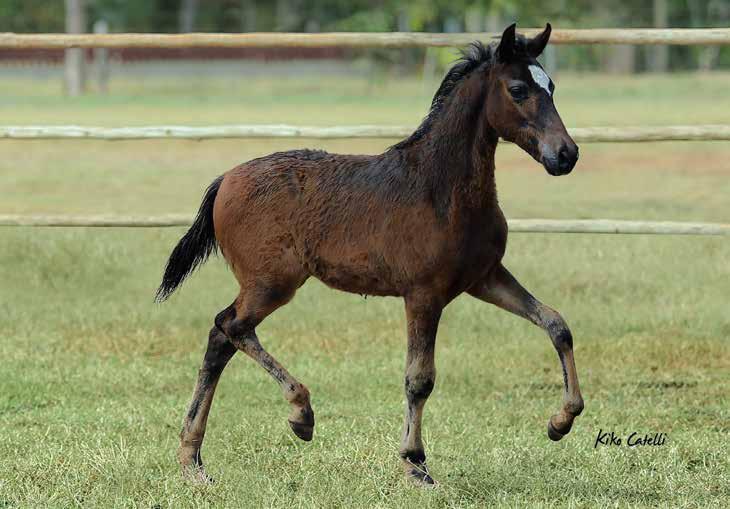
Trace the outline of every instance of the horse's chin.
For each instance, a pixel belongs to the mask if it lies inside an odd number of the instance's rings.
[[[548,174],[552,176],[562,176],[571,173],[573,166],[566,168],[565,167],[561,168],[559,164],[555,161],[548,160],[543,158],[540,162]]]

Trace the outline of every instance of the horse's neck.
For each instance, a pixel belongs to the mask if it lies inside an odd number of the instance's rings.
[[[496,202],[496,191],[494,173],[494,158],[498,137],[486,120],[485,84],[471,80],[461,84],[458,89],[454,90],[440,117],[421,141],[413,148],[421,153],[420,160],[426,162],[426,170],[434,177],[437,185],[450,188],[459,193],[465,193],[481,203],[492,201]]]

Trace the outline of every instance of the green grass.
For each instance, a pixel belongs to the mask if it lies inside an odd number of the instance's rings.
[[[114,126],[123,125],[174,124],[197,125],[224,123],[279,123],[288,122],[312,125],[367,123],[398,125],[414,125],[424,116],[438,81],[395,76],[373,79],[327,76],[322,79],[309,75],[275,79],[249,75],[243,70],[221,77],[203,69],[198,74],[165,77],[133,78],[116,77],[111,81],[111,95],[90,94],[79,98],[59,98],[61,79],[42,82],[28,78],[3,77],[3,93],[0,97],[0,112],[3,124],[84,124]],[[555,101],[569,126],[601,126],[729,123],[730,119],[730,101],[726,92],[730,84],[730,73],[645,75],[638,79],[631,77],[565,73],[554,75],[556,84]]]
[[[222,261],[213,259],[164,306],[151,303],[165,261],[183,229],[94,229],[0,228],[0,507],[329,507],[654,506],[669,507],[728,506],[730,502],[730,313],[730,244],[725,238],[514,234],[504,263],[539,297],[562,312],[573,330],[586,410],[564,441],[551,443],[544,432],[547,419],[560,405],[561,375],[557,358],[545,334],[525,322],[466,296],[458,298],[444,313],[437,344],[438,383],[425,411],[425,444],[438,489],[420,490],[404,481],[397,454],[403,408],[404,318],[400,300],[343,295],[313,281],[258,328],[263,344],[310,389],[318,422],[313,443],[300,443],[287,428],[287,405],[266,373],[240,353],[223,374],[214,403],[203,453],[216,485],[196,488],[181,481],[175,461],[177,436],[214,314],[229,304],[237,290]],[[194,211],[209,180],[240,161],[301,143],[256,140],[201,142],[0,142],[0,213],[22,212],[143,214]],[[726,143],[582,145],[582,159],[572,176],[553,179],[513,147],[500,147],[498,178],[501,202],[510,217],[603,217],[729,221],[730,149]],[[270,122],[306,123],[415,122],[425,107],[417,81],[379,83],[368,96],[366,83],[344,79],[330,93],[303,79],[288,84],[270,82],[281,99],[266,101],[267,81],[256,81],[242,94],[214,82],[201,89],[165,81],[119,83],[112,96],[67,101],[55,95],[53,84],[9,80],[0,111],[4,123],[154,124],[159,123]],[[728,109],[719,106],[729,81],[727,75],[625,78],[575,75],[559,78],[560,107],[567,125],[678,123],[676,110],[704,122],[727,122]],[[665,446],[593,448],[599,428],[625,436],[633,431],[668,433]],[[336,151],[373,152],[388,145],[384,140],[316,143]]]

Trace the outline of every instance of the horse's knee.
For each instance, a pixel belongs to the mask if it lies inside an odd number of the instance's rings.
[[[423,372],[419,373],[406,375],[405,380],[405,390],[409,402],[418,402],[427,399],[430,395],[434,387],[435,379],[435,372]]]

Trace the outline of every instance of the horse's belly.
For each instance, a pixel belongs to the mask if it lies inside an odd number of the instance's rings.
[[[504,252],[504,245],[495,245],[485,239],[484,243],[476,242],[462,247],[430,245],[417,246],[411,245],[394,247],[385,253],[374,251],[344,254],[342,249],[328,256],[323,253],[308,260],[307,267],[309,273],[330,287],[356,294],[386,296],[403,296],[412,288],[432,288],[435,292],[454,297],[467,289],[487,274],[501,259]]]
[[[506,241],[506,226],[502,227],[499,216],[490,220],[470,221],[465,227],[446,227],[434,217],[429,217],[427,208],[420,214],[392,214],[398,221],[377,219],[367,214],[352,216],[349,224],[330,224],[328,235],[317,238],[299,236],[297,244],[307,271],[330,287],[344,291],[366,295],[403,296],[415,288],[431,288],[434,292],[454,297],[471,286],[502,259]]]
[[[344,257],[316,257],[309,261],[307,268],[312,275],[330,287],[347,292],[365,295],[390,296],[403,296],[408,286],[408,281],[402,276],[402,272],[384,261],[381,256],[363,254],[358,256]]]
[[[404,292],[396,286],[386,281],[380,280],[374,277],[370,278],[362,274],[330,274],[320,275],[315,274],[315,277],[331,288],[351,293],[363,295],[382,296],[403,296]]]

